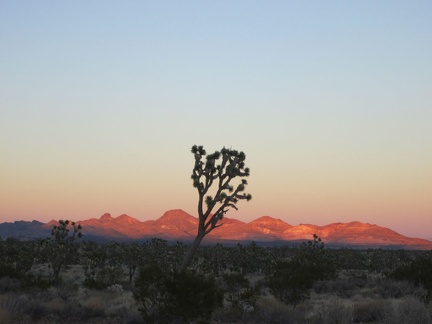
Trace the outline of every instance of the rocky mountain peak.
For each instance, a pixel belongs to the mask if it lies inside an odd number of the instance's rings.
[[[111,214],[107,213],[106,213],[105,213],[98,219],[102,222],[110,221],[114,219],[112,217]]]

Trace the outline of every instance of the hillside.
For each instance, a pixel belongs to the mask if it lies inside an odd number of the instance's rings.
[[[252,241],[270,243],[275,242],[288,242],[310,240],[315,233],[327,244],[339,246],[381,247],[415,249],[432,249],[432,242],[424,239],[406,237],[390,229],[376,225],[356,221],[347,223],[336,223],[320,226],[309,224],[290,225],[282,220],[273,218],[269,216],[264,216],[247,223],[227,217],[220,221],[223,225],[212,232],[204,239],[208,242],[231,242]],[[108,212],[99,217],[78,221],[84,228],[83,232],[85,239],[103,241],[118,240],[122,241],[139,240],[144,240],[154,237],[158,237],[169,240],[175,240],[190,241],[195,237],[197,228],[198,219],[180,209],[166,211],[160,218],[143,222],[124,214],[113,218]],[[4,238],[11,237],[26,239],[49,236],[51,227],[57,222],[53,220],[46,224],[36,221],[29,222],[21,221],[0,224],[0,237]]]

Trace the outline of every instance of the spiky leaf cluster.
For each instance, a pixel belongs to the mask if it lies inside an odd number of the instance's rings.
[[[207,154],[203,146],[193,145],[191,152],[194,154],[195,162],[191,177],[193,182],[193,186],[198,189],[199,197],[199,211],[200,225],[203,236],[220,225],[216,224],[220,221],[230,208],[238,209],[236,205],[240,200],[250,200],[252,196],[244,192],[247,184],[246,179],[241,179],[240,183],[233,185],[232,182],[235,178],[244,178],[249,176],[250,172],[249,168],[245,167],[245,162],[246,156],[243,152],[231,149],[224,148],[211,154]],[[216,193],[213,196],[208,193],[213,184],[217,185]],[[207,208],[204,211],[204,201]],[[212,213],[215,207],[217,209]]]
[[[64,220],[59,220],[59,225],[54,225],[51,232],[52,237],[54,241],[61,244],[70,241],[68,242],[73,242],[77,238],[81,238],[82,236],[82,226],[79,224],[74,223],[76,222],[71,222],[72,227],[73,227],[72,233],[70,236],[70,230],[67,228],[70,222],[69,223],[69,220],[62,221]]]

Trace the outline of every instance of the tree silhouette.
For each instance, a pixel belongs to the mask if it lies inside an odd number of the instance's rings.
[[[191,151],[194,155],[195,162],[191,177],[193,181],[193,186],[198,190],[198,218],[199,218],[197,235],[183,261],[180,267],[181,273],[189,266],[196,251],[204,236],[223,224],[218,224],[230,208],[238,209],[236,205],[240,200],[250,200],[252,196],[243,192],[248,182],[243,178],[249,176],[250,172],[249,168],[245,167],[245,162],[246,156],[243,152],[231,149],[223,148],[219,151],[207,155],[203,147],[194,145]],[[215,184],[215,189],[214,196],[210,195],[209,189]],[[242,180],[234,186],[232,181],[236,178]]]
[[[55,284],[59,286],[60,272],[64,265],[71,261],[73,255],[77,253],[77,247],[74,243],[76,239],[82,237],[82,226],[73,222],[69,222],[69,220],[59,220],[59,225],[54,225],[51,231],[51,238],[44,240],[41,242],[43,250],[49,260],[53,272]],[[72,234],[68,228],[69,223],[72,227]]]

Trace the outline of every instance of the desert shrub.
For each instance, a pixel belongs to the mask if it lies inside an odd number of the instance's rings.
[[[399,266],[393,271],[389,273],[388,277],[399,281],[407,281],[412,282],[416,287],[420,286],[425,288],[428,292],[426,297],[428,300],[432,299],[432,255],[424,255],[422,254],[410,262],[403,264]]]
[[[15,268],[12,265],[8,264],[0,264],[0,278],[6,277],[13,278],[20,278],[24,275],[19,272],[17,272]]]
[[[238,272],[234,272],[230,273],[225,273],[220,276],[218,282],[219,288],[224,290],[225,308],[218,311],[216,317],[219,321],[226,322],[233,322],[244,321],[252,316],[254,312],[256,299],[259,294],[259,290],[254,287],[252,287],[250,281],[246,278],[244,273]]]
[[[268,277],[268,285],[274,295],[281,300],[287,303],[296,304],[309,297],[309,291],[317,281],[335,278],[337,273],[337,268],[335,263],[324,248],[324,243],[314,234],[314,240],[309,242],[301,247],[296,255],[291,260],[279,260],[276,264],[276,269],[274,273]]]
[[[135,280],[134,298],[139,306],[139,310],[146,322],[154,323],[157,322],[162,322],[163,316],[164,305],[166,297],[166,289],[165,285],[168,275],[156,264],[150,264],[139,269],[138,277]]]
[[[11,316],[22,313],[26,312],[28,304],[28,300],[22,296],[21,296],[16,293],[8,293],[0,296],[0,309],[2,309]]]
[[[122,254],[125,254],[123,250],[123,246],[115,242],[109,242],[111,243],[98,245],[90,244],[86,244],[84,255],[82,262],[84,271],[85,279],[83,285],[88,288],[101,290],[106,288],[115,284],[120,284],[128,280],[122,267],[123,265]]]
[[[253,240],[248,246],[244,247],[239,243],[235,248],[231,250],[232,254],[231,264],[238,270],[243,273],[253,273],[260,272],[269,273],[272,271],[275,264],[275,259],[271,254],[268,249],[258,246]]]
[[[396,281],[385,278],[376,280],[376,284],[378,292],[381,297],[386,299],[389,298],[401,298],[405,296],[414,294],[417,291],[413,284],[407,281]]]
[[[373,300],[369,300],[367,301],[363,301],[358,303],[353,306],[352,321],[355,323],[367,323],[380,322],[384,321],[390,305],[388,302]]]
[[[314,316],[310,319],[312,323],[323,324],[344,324],[350,322],[352,317],[352,310],[344,305],[340,299],[331,298],[328,302],[324,303]]]
[[[30,318],[32,322],[36,322],[40,320],[45,316],[48,314],[48,310],[46,306],[38,301],[36,300],[32,300],[34,301],[29,302],[27,306],[26,313]]]
[[[352,283],[352,285],[354,285],[359,288],[364,288],[367,284],[369,279],[367,274],[363,271],[351,271],[353,272],[348,272],[348,281]]]
[[[274,295],[280,300],[289,304],[296,304],[309,297],[309,289],[313,286],[314,279],[307,274],[308,269],[304,269],[295,262],[280,261],[282,262],[278,262],[276,270],[274,274],[268,278],[268,285]]]
[[[33,289],[46,290],[55,285],[56,284],[61,284],[62,282],[62,278],[58,278],[57,283],[55,282],[54,278],[50,277],[46,277],[39,275],[35,275],[29,274],[21,278],[20,282],[21,286],[24,290]]]
[[[419,323],[426,324],[431,323],[430,315],[426,305],[421,301],[414,297],[412,296],[401,299],[397,306],[391,309],[386,313],[386,317],[384,323],[389,324],[406,324]]]
[[[335,295],[342,298],[350,298],[357,294],[360,290],[366,286],[367,282],[367,274],[363,271],[345,271],[340,273],[339,277],[337,279],[321,280],[316,282],[313,286],[313,288],[316,293],[327,293]]]
[[[336,279],[334,280],[330,280],[320,281],[316,282],[313,286],[314,291],[319,294],[325,294],[323,293],[332,294],[342,298],[350,298],[357,294],[360,290],[358,286],[356,285],[355,281],[347,279]]]
[[[264,323],[283,324],[306,323],[303,310],[297,307],[284,303],[273,296],[258,296],[255,305],[255,310],[251,313],[247,313],[240,317],[238,310],[230,307],[220,308],[215,311],[212,318],[214,322],[221,323]]]
[[[183,272],[181,273],[174,273],[168,281],[166,286],[169,294],[168,304],[171,304],[171,311],[183,322],[188,322],[197,319],[205,321],[209,320],[213,311],[216,307],[221,305],[222,299],[222,295],[216,287],[214,280],[205,278],[204,276],[187,272]]]
[[[111,286],[118,284],[124,279],[124,274],[123,270],[119,267],[114,267],[106,266],[104,267],[98,267],[93,269],[93,270],[85,273],[85,279],[83,285],[87,288],[100,289],[105,289]]]
[[[104,300],[101,296],[95,295],[93,295],[86,299],[83,303],[83,311],[85,315],[86,318],[104,317],[105,315],[105,304]]]
[[[256,323],[263,323],[286,324],[300,323],[304,322],[303,314],[299,309],[292,306],[293,305],[288,305],[275,298],[272,296],[262,296],[257,299],[256,304],[256,309],[254,317]]]
[[[345,248],[341,248],[333,251],[337,263],[340,268],[348,270],[368,270],[369,261],[366,253],[362,251]]]
[[[178,323],[186,323],[196,320],[203,322],[209,322],[212,313],[222,302],[222,294],[216,287],[214,280],[207,278],[202,275],[188,272],[172,272],[164,271],[158,264],[152,264],[141,268],[135,282],[134,297],[139,306],[139,310],[145,321],[149,323],[170,323],[174,321]]]
[[[187,247],[180,242],[176,242],[176,244],[172,246],[169,246],[167,241],[159,238],[153,238],[145,244],[145,256],[144,261],[147,263],[156,263],[163,268],[178,269],[183,259],[184,254],[186,253]]]
[[[313,286],[315,293],[320,294],[330,293],[334,291],[333,287],[334,283],[335,280],[320,280],[316,282],[315,282]]]
[[[243,273],[235,272],[233,273],[227,273],[223,274],[221,279],[218,285],[224,290],[225,299],[233,309],[237,309],[241,315],[243,314],[247,305],[249,310],[254,308],[256,299],[259,294],[259,291],[253,287]]]
[[[101,290],[106,288],[108,286],[105,284],[100,282],[93,278],[85,278],[83,285],[85,287],[91,289],[96,289]]]
[[[142,324],[142,320],[139,313],[134,300],[133,299],[132,294],[122,292],[122,293],[113,294],[108,292],[104,292],[110,296],[105,296],[105,312],[106,316],[117,318],[121,318],[124,322],[130,315],[134,310],[136,314],[140,319]]]
[[[4,277],[17,278],[21,278],[30,270],[33,263],[33,259],[34,255],[32,248],[32,242],[21,241],[15,238],[8,238],[5,240],[0,239],[0,278]]]
[[[0,278],[0,293],[5,293],[11,291],[16,291],[18,290],[20,286],[20,282],[18,279],[14,278],[6,277],[2,277],[4,278]]]
[[[57,297],[56,298],[54,294],[49,297],[51,298],[45,298],[43,301],[47,306],[51,315],[60,316],[66,312],[64,310],[66,305],[70,305],[70,303],[66,303],[63,299]]]
[[[115,294],[119,294],[123,293],[123,289],[122,285],[116,284],[113,285],[108,287],[107,290],[107,291],[111,292]]]
[[[70,321],[72,322],[74,320],[78,322],[83,322],[83,321],[88,319],[88,314],[85,308],[83,310],[83,307],[77,303],[73,302],[65,302],[62,311],[58,313],[59,317],[59,321],[67,322]]]

